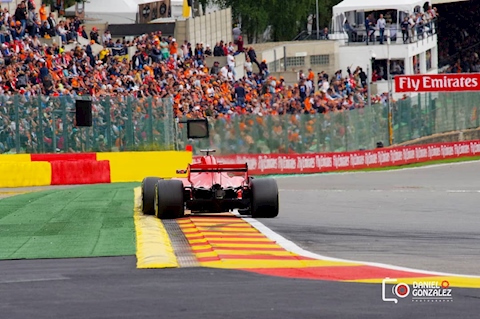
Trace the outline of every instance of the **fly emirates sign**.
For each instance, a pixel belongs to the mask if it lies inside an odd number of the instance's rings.
[[[398,93],[427,92],[433,92],[448,91],[452,92],[467,91],[480,91],[480,74],[475,73],[473,74],[449,74],[427,75],[419,75],[395,76],[395,91]]]

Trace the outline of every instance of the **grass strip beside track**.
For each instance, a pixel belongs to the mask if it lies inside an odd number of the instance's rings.
[[[135,255],[135,231],[132,213],[133,209],[133,194],[132,190],[139,183],[123,183],[83,186],[66,189],[37,192],[1,199],[0,204],[0,259],[25,259],[91,257]]]

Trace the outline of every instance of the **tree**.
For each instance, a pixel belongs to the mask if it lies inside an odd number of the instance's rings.
[[[208,2],[212,2],[224,8],[231,7],[234,17],[241,17],[242,31],[247,35],[248,42],[252,43],[257,38],[258,34],[263,32],[268,25],[269,17],[269,4],[273,1],[278,1],[276,0],[207,0]]]
[[[280,0],[200,0],[202,4],[210,3],[214,3],[224,8],[231,7],[234,15],[241,17],[243,31],[247,36],[249,42],[253,42],[259,34],[263,33],[267,26],[271,25],[273,30],[273,41],[286,41],[290,40],[300,31],[306,29],[306,22],[309,14],[315,14],[316,10],[316,0],[296,0],[292,1]],[[342,0],[319,0],[319,24],[322,29],[330,24],[332,7]]]
[[[271,6],[269,12],[269,16],[268,20],[273,29],[273,41],[281,41],[290,40],[297,35],[300,29],[306,29],[306,19],[309,13],[311,13],[312,2],[315,3],[315,0],[299,0],[293,1],[275,0],[271,2]]]
[[[76,3],[78,2],[82,2],[85,0],[63,0],[63,7],[64,9],[68,8],[72,6]],[[51,6],[52,10],[56,10],[55,8],[57,7],[59,2],[62,2],[58,0],[44,0],[41,2]]]

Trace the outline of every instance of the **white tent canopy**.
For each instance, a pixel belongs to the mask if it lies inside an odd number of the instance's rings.
[[[427,0],[361,0],[363,1],[356,0],[345,0],[333,7],[333,17],[346,13],[344,12],[359,11],[375,11],[391,9],[395,9],[399,11],[409,12],[413,12],[413,9],[417,6],[423,7],[424,3],[431,3]]]
[[[450,3],[461,2],[470,1],[468,0],[431,0],[432,5],[445,4]]]
[[[138,4],[139,0],[91,0],[84,3],[85,18],[93,22],[98,23],[121,24],[131,24],[136,23],[136,18],[138,10]],[[66,9],[66,14],[75,14],[75,5]]]

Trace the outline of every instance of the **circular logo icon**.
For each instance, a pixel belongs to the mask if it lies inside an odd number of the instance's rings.
[[[443,289],[447,289],[449,286],[449,282],[447,280],[443,280],[445,281],[442,281],[441,286]]]
[[[400,298],[404,298],[408,296],[410,292],[410,288],[407,284],[403,283],[400,283],[393,287],[394,291],[392,292]]]

